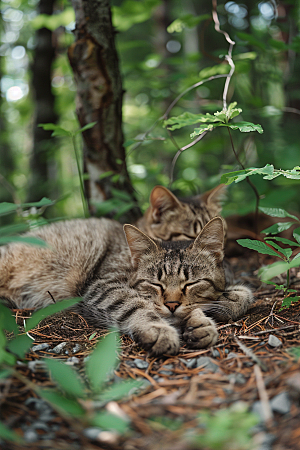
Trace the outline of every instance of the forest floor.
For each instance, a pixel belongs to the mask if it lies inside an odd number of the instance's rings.
[[[123,336],[119,365],[114,374],[114,382],[127,377],[145,379],[146,387],[122,401],[108,403],[109,407],[130,420],[130,427],[126,435],[120,436],[92,428],[84,428],[78,420],[64,416],[50,408],[32,389],[32,382],[42,386],[51,386],[52,382],[40,364],[41,358],[49,356],[65,360],[82,371],[83,361],[103,332],[88,325],[81,316],[74,313],[61,314],[46,319],[29,333],[35,339],[34,346],[44,343],[44,349],[33,348],[27,357],[29,364],[19,365],[18,371],[29,381],[24,383],[21,378],[9,377],[0,399],[2,421],[26,440],[22,445],[2,441],[1,446],[4,450],[39,449],[59,449],[168,450],[218,449],[223,450],[271,450],[300,449],[300,302],[292,304],[290,308],[281,310],[282,291],[275,290],[271,285],[261,285],[256,275],[256,269],[270,260],[246,250],[241,256],[230,258],[238,280],[252,286],[257,301],[244,317],[233,323],[219,325],[219,341],[214,347],[206,350],[192,351],[182,347],[178,356],[151,358],[129,338]],[[293,289],[300,289],[300,278],[297,269],[293,269],[292,284]],[[16,315],[19,324],[26,313],[17,310]],[[254,417],[249,411],[255,414],[250,437],[246,434]],[[61,350],[54,350],[63,343]]]

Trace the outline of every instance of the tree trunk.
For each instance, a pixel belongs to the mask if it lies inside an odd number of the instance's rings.
[[[55,56],[55,47],[53,44],[53,33],[48,29],[42,28],[36,31],[36,39],[37,45],[35,51],[34,60],[32,66],[32,83],[35,99],[34,141],[33,144],[33,150],[30,163],[31,175],[31,179],[29,184],[28,197],[28,201],[38,201],[44,196],[51,196],[51,178],[55,178],[53,171],[55,143],[51,135],[52,131],[46,131],[37,125],[41,123],[54,123],[58,120],[54,108],[54,104],[55,98],[51,90],[51,80],[52,66]],[[38,13],[43,14],[52,15],[55,0],[39,0]]]
[[[128,194],[129,198],[135,203],[134,191],[130,181],[126,166],[122,127],[122,99],[123,93],[122,84],[114,38],[114,30],[112,24],[109,0],[72,0],[76,16],[75,42],[69,49],[69,58],[74,74],[77,85],[77,113],[79,121],[82,127],[91,122],[97,122],[93,128],[83,132],[84,146],[84,172],[88,175],[85,180],[85,188],[91,214],[95,214],[96,210],[95,205],[111,198],[113,189],[117,189]],[[123,220],[132,222],[140,216],[138,207],[132,207],[126,214]],[[113,176],[102,176],[108,172]],[[113,211],[107,216],[111,216],[117,212]]]

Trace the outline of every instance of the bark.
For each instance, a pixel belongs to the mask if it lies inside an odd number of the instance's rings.
[[[78,119],[82,127],[91,122],[97,122],[95,126],[83,133],[84,147],[84,172],[88,174],[85,180],[85,189],[91,215],[96,213],[95,204],[102,202],[112,197],[112,189],[115,188],[127,192],[135,202],[133,187],[130,181],[126,166],[122,127],[122,98],[123,94],[122,83],[114,37],[109,0],[72,0],[76,16],[75,42],[69,49],[69,58],[77,86],[77,99],[76,103]],[[137,207],[133,207],[123,219],[127,221],[133,221],[138,218],[140,214]],[[117,181],[111,177],[100,178],[105,172],[111,172],[119,176]]]
[[[44,130],[37,125],[41,123],[56,123],[57,117],[54,107],[55,98],[51,90],[52,70],[52,66],[55,56],[55,47],[53,43],[53,33],[44,27],[36,31],[36,39],[37,45],[35,51],[34,60],[32,66],[32,84],[35,100],[35,113],[34,126],[33,149],[30,164],[31,176],[28,193],[28,200],[33,201],[38,201],[44,196],[51,196],[51,178],[55,179],[55,171],[53,171],[55,146],[55,142],[51,136],[52,132]],[[52,15],[55,0],[39,0],[38,13],[43,14]]]

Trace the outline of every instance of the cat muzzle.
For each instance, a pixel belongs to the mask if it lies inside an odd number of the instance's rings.
[[[165,305],[173,314],[177,308],[178,307],[179,307],[181,303],[174,301],[176,302],[169,302],[165,303]]]

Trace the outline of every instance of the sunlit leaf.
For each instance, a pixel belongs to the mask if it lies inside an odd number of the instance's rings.
[[[75,132],[74,134],[82,133],[83,132],[94,127],[97,123],[97,121],[93,122],[92,122],[86,125]]]
[[[291,226],[295,225],[295,222],[279,222],[271,226],[266,229],[262,230],[262,233],[269,234],[275,234],[288,230]]]
[[[300,227],[298,228],[296,228],[293,232],[293,237],[294,237],[298,244],[300,244]]]
[[[92,390],[96,392],[100,391],[110,371],[112,371],[116,365],[118,360],[117,355],[117,346],[118,334],[115,332],[110,332],[106,337],[100,340],[90,356],[90,357],[86,363],[86,372],[91,385]]]
[[[295,246],[299,246],[299,243],[294,242],[288,239],[279,237],[272,236],[268,236],[267,240],[268,239],[269,240],[271,239],[282,243],[288,245]]]
[[[241,239],[237,240],[237,243],[242,246],[250,249],[255,250],[260,253],[278,257],[280,257],[280,255],[273,249],[263,242],[257,240],[245,239]]]
[[[271,245],[280,252],[289,258],[290,255],[292,254],[292,250],[290,249],[284,249],[274,242],[270,240],[271,241],[267,240],[265,242],[270,245]],[[289,256],[287,256],[288,254]]]
[[[242,132],[249,132],[256,131],[260,134],[264,133],[263,132],[263,130],[260,124],[254,124],[249,122],[243,121],[239,122],[231,123],[224,125],[220,124],[219,126],[227,126],[232,129],[236,130],[237,129]]]
[[[85,396],[85,388],[84,384],[81,380],[76,372],[71,367],[60,361],[57,361],[53,359],[44,359],[44,362],[47,366],[51,373],[51,377],[55,380],[61,390],[62,389],[68,395],[76,398],[77,397],[81,398]]]
[[[74,9],[70,7],[66,7],[63,11],[57,14],[52,15],[44,14],[40,14],[35,17],[31,20],[31,24],[34,29],[46,28],[53,31],[62,26],[66,26],[75,21],[75,14]]]
[[[45,318],[72,306],[76,304],[81,301],[82,301],[82,298],[73,298],[71,299],[63,300],[45,307],[33,313],[33,314],[26,322],[26,331],[28,331],[35,327],[39,322]]]
[[[199,76],[200,80],[204,80],[213,76],[218,75],[227,75],[230,71],[230,66],[227,64],[217,64],[219,65],[212,66],[205,68],[200,71]]]
[[[205,125],[204,124],[197,128],[195,128],[194,132],[190,134],[190,137],[193,138],[204,133],[205,131],[209,131],[213,129],[214,127],[215,126],[211,124]]]
[[[300,220],[296,217],[297,216],[292,215],[283,209],[277,208],[273,208],[259,207],[260,211],[272,217],[276,217],[283,218],[287,217],[292,218],[298,221]]]
[[[2,245],[13,242],[16,242],[30,245],[42,247],[48,247],[48,245],[46,242],[39,238],[31,236],[25,237],[27,236],[2,236],[4,237],[0,237],[0,245]]]
[[[113,26],[117,28],[120,31],[126,31],[130,28],[135,24],[144,22],[151,18],[153,8],[157,6],[160,2],[160,0],[145,0],[142,2],[138,2],[134,0],[126,0],[122,2],[121,6],[112,6],[112,16]]]
[[[300,298],[299,296],[294,296],[296,297],[288,297],[284,298],[284,301],[283,299],[282,304],[280,310],[284,308],[289,308],[293,302],[298,302]]]
[[[187,14],[183,16],[179,18],[178,18],[170,24],[167,28],[167,32],[170,33],[179,33],[183,31],[183,29],[188,28],[193,28],[201,22],[210,18],[210,14],[199,15],[201,16],[195,16],[192,14]]]
[[[216,117],[215,116],[208,113],[204,115],[205,114],[194,114],[187,112],[184,113],[176,117],[172,117],[164,121],[164,127],[168,126],[168,129],[172,131],[172,130],[179,129],[183,127],[195,124],[200,122],[204,123],[211,122],[218,122],[221,120]]]
[[[270,265],[263,267],[259,269],[258,274],[262,281],[269,280],[276,276],[280,275],[280,274],[285,272],[291,268],[300,266],[300,258],[295,259],[295,258],[290,262],[278,261]]]
[[[37,125],[45,130],[53,130],[53,133],[50,135],[53,136],[71,136],[72,134],[71,132],[57,125],[51,123],[48,123],[44,124]]]

